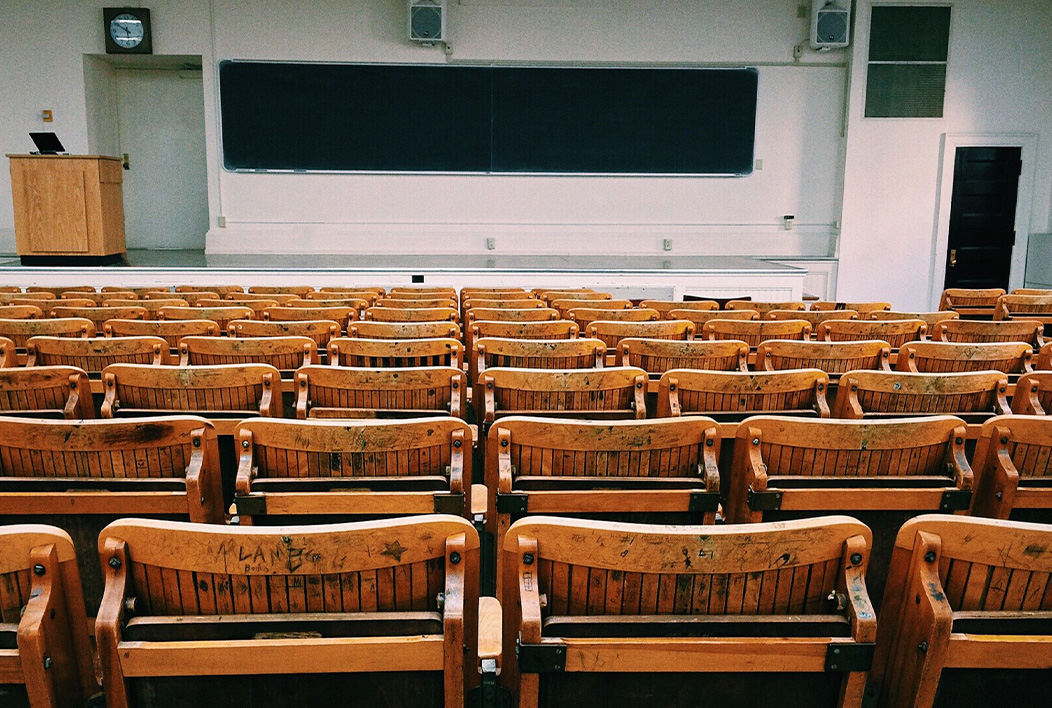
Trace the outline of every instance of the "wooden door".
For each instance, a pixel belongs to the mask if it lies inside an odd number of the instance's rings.
[[[948,245],[946,256],[945,288],[1008,288],[1015,234],[1014,226],[1021,161],[1021,147],[961,147],[956,150]]]

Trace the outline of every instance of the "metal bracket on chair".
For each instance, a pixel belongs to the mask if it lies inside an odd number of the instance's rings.
[[[454,493],[445,492],[434,494],[434,512],[459,516],[464,514],[465,495],[462,493]]]
[[[825,664],[825,672],[852,672],[869,671],[872,665],[875,651],[875,643],[854,642],[856,643],[830,644],[827,649]]]
[[[754,511],[768,511],[777,510],[781,509],[783,492],[779,491],[755,491],[750,488],[748,492],[747,500],[747,504],[750,509]]]
[[[266,497],[262,494],[254,494],[246,496],[241,496],[235,495],[234,502],[238,514],[246,516],[265,515],[267,511]]]
[[[481,662],[482,666],[480,686],[468,692],[466,699],[467,708],[512,708],[511,694],[508,690],[498,685],[496,678],[497,674],[496,659],[486,659]]]
[[[519,640],[516,645],[516,654],[520,673],[562,673],[565,669],[567,650],[565,645],[552,643],[538,644],[524,644]]]
[[[720,500],[719,492],[713,492],[691,491],[690,496],[688,510],[693,513],[713,512],[718,511]]]
[[[970,506],[972,497],[972,490],[959,490],[955,489],[945,491],[942,496],[939,507],[939,512],[947,512],[967,510]]]
[[[504,493],[498,492],[496,498],[496,508],[499,513],[504,513],[514,515],[524,515],[528,513],[528,507],[529,495],[524,493]]]

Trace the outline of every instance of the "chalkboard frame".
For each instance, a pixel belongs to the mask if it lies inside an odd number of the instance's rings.
[[[221,165],[226,172],[245,174],[350,174],[373,175],[456,175],[461,176],[484,175],[504,176],[651,177],[710,178],[743,177],[752,174],[755,155],[759,81],[759,72],[755,67],[741,66],[698,66],[686,64],[662,65],[633,64],[611,65],[514,64],[460,64],[454,65],[430,63],[293,61],[248,60],[222,60],[217,67],[217,84],[219,91],[219,134]],[[750,75],[752,94],[745,97],[749,104],[751,120],[748,124],[748,160],[744,159],[744,150],[740,156],[741,171],[609,171],[493,169],[492,125],[490,142],[489,169],[366,169],[346,168],[230,166],[226,149],[227,115],[223,108],[223,73],[225,68],[232,65],[259,65],[342,67],[425,69],[451,70],[464,69],[488,70],[494,73],[515,69],[540,70],[588,70],[615,71],[619,70],[713,72],[733,72]]]

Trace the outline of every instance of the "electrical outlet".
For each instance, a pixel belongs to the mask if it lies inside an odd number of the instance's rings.
[[[217,224],[218,228],[226,228],[226,217],[221,215],[217,217]]]
[[[495,238],[491,237],[486,237],[486,250],[495,250]]]
[[[755,171],[762,171],[763,169],[763,159],[756,159],[755,162]]]
[[[672,239],[663,239],[663,251],[671,251],[673,244]]]

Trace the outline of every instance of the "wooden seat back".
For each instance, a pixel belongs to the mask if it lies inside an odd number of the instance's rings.
[[[365,314],[365,320],[380,322],[447,322],[459,323],[459,317],[457,309],[453,308],[401,308],[379,307],[374,306],[366,309]]]
[[[56,298],[65,292],[69,292],[96,293],[96,287],[88,285],[76,285],[44,286],[34,285],[25,287],[25,293],[46,293],[50,294]]]
[[[749,346],[744,342],[732,340],[711,341],[705,340],[693,340],[687,341],[629,338],[623,338],[619,342],[620,365],[637,367],[642,369],[652,376],[659,376],[671,369],[700,369],[716,371],[748,371]]]
[[[654,309],[659,312],[659,319],[677,319],[670,316],[670,313],[674,310],[684,310],[717,311],[720,305],[715,301],[711,300],[687,301],[644,300],[639,303],[640,308]]]
[[[88,419],[96,417],[87,373],[83,370],[67,366],[50,366],[46,367],[0,369],[0,412],[6,415],[38,417],[53,417],[71,419]]]
[[[96,333],[96,327],[92,321],[84,318],[73,317],[67,318],[28,320],[8,320],[0,319],[0,335],[13,341],[18,348],[24,349],[29,339],[38,336],[46,336],[76,338],[85,338],[94,337]]]
[[[1005,290],[1001,288],[981,289],[955,288],[948,288],[942,292],[938,310],[953,310],[964,316],[991,317],[994,313],[999,297],[1005,294]]]
[[[480,374],[473,402],[479,416],[480,432],[496,419],[510,415],[541,415],[590,419],[641,419],[646,417],[645,397],[647,376],[643,370],[632,367],[612,367],[592,370],[564,370],[492,368]]]
[[[148,320],[150,313],[142,307],[73,307],[57,306],[51,309],[51,317],[60,320],[76,319],[89,320],[92,324],[96,333],[104,330],[104,323],[112,319],[135,320]]]
[[[1039,351],[1034,365],[1036,369],[1045,371],[1052,370],[1052,342],[1045,343]]]
[[[243,293],[246,289],[241,285],[215,285],[209,284],[207,285],[178,285],[174,288],[174,292],[178,294],[185,292],[215,292],[223,296],[232,293]]]
[[[944,342],[967,343],[1010,342],[1025,342],[1038,349],[1044,345],[1044,324],[1040,320],[1020,319],[987,321],[954,319],[941,321],[932,329],[932,340]]]
[[[1007,397],[1008,380],[1005,375],[997,371],[950,373],[916,373],[859,370],[846,373],[840,378],[833,417],[855,419],[879,417],[894,417],[949,414],[959,416],[971,422],[979,422],[991,416],[1011,413]]]
[[[522,308],[508,308],[472,307],[466,310],[464,323],[468,326],[476,321],[530,322],[539,322],[559,319],[559,311],[552,308],[538,307],[531,307]]]
[[[462,307],[466,310],[478,308],[491,309],[519,309],[546,308],[545,303],[538,299],[521,294],[521,296],[515,297],[498,298],[482,296],[467,297],[462,299]]]
[[[100,293],[117,294],[127,292],[132,292],[136,298],[142,298],[145,293],[151,291],[155,291],[159,288],[155,285],[148,286],[104,286],[98,289]]]
[[[19,320],[43,319],[45,316],[45,311],[40,307],[36,305],[15,304],[9,305],[0,305],[0,319]]]
[[[768,302],[762,302],[750,300],[730,300],[725,305],[724,309],[732,311],[737,310],[753,310],[758,312],[762,319],[767,313],[773,310],[794,310],[803,311],[807,310],[807,303],[800,301]]]
[[[293,298],[281,303],[282,307],[312,308],[347,307],[353,308],[360,313],[373,304],[372,300],[356,297],[334,297],[323,299],[318,298],[308,299]]]
[[[135,364],[114,364],[105,368],[102,375],[105,397],[101,410],[103,418],[163,412],[186,412],[200,414],[207,418],[223,418],[257,416],[282,417],[282,380],[278,369],[265,364],[237,364],[187,367],[173,366],[150,366]]]
[[[772,310],[766,313],[764,320],[800,320],[807,321],[811,326],[813,332],[817,332],[819,325],[828,320],[855,320],[860,319],[860,314],[853,310],[810,310],[806,311],[786,310]]]
[[[369,339],[395,339],[400,340],[430,338],[445,338],[460,339],[460,326],[454,322],[385,322],[359,321],[350,326],[347,333],[349,337],[357,337]]]
[[[1052,371],[1038,371],[1022,375],[1017,382],[1012,401],[1012,412],[1022,415],[1049,415],[1052,411]]]
[[[189,303],[184,299],[178,298],[148,300],[140,299],[131,300],[113,299],[107,299],[103,301],[103,307],[138,307],[146,310],[146,319],[160,319],[160,311],[164,308],[189,308]]]
[[[866,314],[862,319],[882,321],[893,320],[906,320],[919,319],[927,325],[930,336],[934,333],[934,328],[937,323],[946,320],[960,320],[959,312],[949,310],[914,312],[875,310]]]
[[[158,320],[193,320],[206,319],[216,322],[221,331],[225,331],[232,320],[255,319],[255,313],[251,308],[238,306],[221,306],[219,307],[166,307],[161,309],[158,314]]]
[[[827,374],[817,369],[769,372],[705,371],[686,369],[673,369],[665,372],[660,378],[657,402],[657,416],[662,418],[696,414],[736,420],[761,412],[774,413],[793,413],[828,418],[830,413],[827,401],[829,378]]]
[[[1030,345],[1022,342],[996,343],[909,342],[900,347],[896,367],[899,371],[926,372],[949,372],[995,370],[1007,374],[1029,373],[1032,369],[1033,350]]]
[[[457,288],[446,286],[393,286],[387,292],[387,297],[407,299],[414,299],[419,297],[442,296],[455,300],[457,296]]]
[[[735,320],[714,319],[707,321],[702,329],[702,337],[711,340],[728,340],[743,341],[753,348],[757,347],[760,343],[771,339],[800,340],[809,339],[812,330],[810,324],[803,320]]]
[[[372,368],[454,367],[462,370],[464,361],[463,346],[456,339],[446,338],[414,339],[404,340],[378,340],[348,337],[335,339],[330,342],[328,348],[329,364],[336,366]]]
[[[186,301],[189,306],[198,306],[204,301],[209,301],[222,300],[223,296],[219,293],[215,292],[185,292],[176,294],[178,298]],[[156,300],[158,299],[165,300],[173,298],[173,293],[166,291],[154,291],[145,293],[142,298],[145,300]]]
[[[318,351],[316,342],[308,337],[285,336],[281,337],[185,337],[179,345],[180,358],[179,365],[184,366],[254,363],[268,364],[279,370],[295,370],[302,366],[318,363]]]
[[[600,339],[554,340],[531,340],[487,337],[475,340],[470,370],[470,380],[473,387],[478,383],[480,374],[493,367],[528,369],[587,369],[602,368],[605,363],[607,347]]]
[[[554,290],[548,289],[534,289],[534,294],[539,296],[550,307],[555,300],[609,300],[613,299],[612,293],[599,292],[586,288],[580,288],[578,289],[558,289]]]
[[[221,298],[222,300],[229,301],[233,304],[243,304],[247,306],[252,306],[248,303],[255,301],[275,303],[279,305],[285,305],[291,302],[301,300],[302,296],[295,293],[256,293],[248,292],[246,293],[228,293]]]
[[[179,343],[183,337],[192,336],[200,336],[213,337],[220,336],[221,332],[217,323],[208,319],[194,320],[175,320],[171,321],[157,320],[111,319],[105,322],[103,328],[106,337],[150,336],[163,338],[167,342],[169,349],[178,349]]]
[[[907,342],[922,340],[927,333],[927,325],[921,320],[829,320],[820,324],[817,331],[817,339],[824,341],[852,341],[881,340],[887,342],[893,349],[897,349]]]
[[[466,377],[462,370],[450,367],[433,367],[366,369],[326,366],[308,366],[298,370],[294,379],[297,418],[391,418],[418,417],[444,414],[464,419],[466,400]]]
[[[43,309],[49,305],[49,301],[58,299],[53,293],[40,293],[4,292],[0,294],[0,304],[5,305],[14,304],[18,301],[32,301],[36,303],[40,301],[38,305]]]
[[[630,300],[606,298],[586,299],[574,297],[572,298],[562,298],[554,299],[549,302],[549,307],[558,310],[561,318],[567,318],[571,309],[614,310],[632,309],[633,304]]]
[[[30,524],[0,526],[0,632],[5,648],[0,650],[0,674],[4,684],[24,686],[25,697],[33,708],[59,708],[84,705],[96,690],[91,647],[86,629],[88,625],[73,543],[68,534],[53,526]],[[12,705],[23,705],[17,690],[3,692]]]
[[[99,374],[106,366],[116,363],[132,363],[152,365],[168,363],[169,346],[166,340],[153,336],[73,338],[39,336],[28,339],[26,367],[47,366],[70,366],[82,369],[90,374]]]
[[[362,287],[330,287],[320,287],[318,291],[304,294],[303,299],[357,298],[367,300],[371,303],[383,296],[387,291],[381,287],[372,288]]]
[[[688,341],[694,338],[695,327],[693,322],[686,320],[670,320],[635,322],[628,322],[604,320],[598,320],[590,323],[587,328],[589,337],[603,341],[610,350],[616,350],[623,339],[628,338],[642,338],[654,340],[671,340]]]
[[[462,420],[450,417],[397,421],[326,421],[256,420],[241,422],[235,432],[240,458],[237,476],[235,502],[241,524],[321,523],[369,516],[447,513],[465,517],[469,516],[472,469],[472,429]]]
[[[889,364],[891,349],[889,343],[879,340],[852,342],[835,342],[768,340],[757,346],[755,369],[770,371],[805,368],[818,368],[833,376],[855,369],[891,370]]]
[[[458,308],[455,298],[441,297],[414,297],[413,299],[397,297],[386,297],[378,299],[373,306],[382,307],[410,309],[415,308]]]
[[[867,314],[876,311],[890,311],[892,308],[890,302],[847,302],[825,301],[818,300],[810,303],[810,311],[854,311],[861,314]]]
[[[240,307],[247,308],[253,311],[255,319],[263,319],[263,313],[270,308],[276,308],[281,304],[276,300],[268,297],[263,299],[248,299],[240,298],[236,299],[227,297],[226,299],[201,299],[196,302],[195,307],[204,308],[233,307]]]
[[[536,340],[561,339],[576,339],[579,335],[579,328],[577,324],[569,320],[558,320],[542,322],[513,322],[486,320],[473,321],[469,326],[472,342],[476,339],[482,337],[493,337],[509,339],[532,339]]]
[[[278,294],[280,295],[291,294],[302,297],[315,290],[312,286],[304,285],[293,285],[289,286],[285,286],[252,286],[247,289],[247,293],[269,295]]]
[[[706,323],[714,319],[729,320],[760,320],[760,313],[755,310],[704,310],[676,309],[668,312],[668,317],[678,320],[686,320],[694,323],[696,330],[700,333]]]
[[[998,298],[993,319],[998,320],[1005,320],[1021,318],[1039,319],[1046,323],[1052,322],[1052,295],[1003,295]]]
[[[643,308],[609,310],[586,308],[573,308],[568,311],[568,318],[578,324],[582,331],[587,332],[590,325],[594,322],[600,321],[605,322],[638,322],[657,321],[659,316],[657,311]]]
[[[1038,678],[1052,659],[1052,650],[1045,625],[1052,607],[1052,595],[1044,590],[1052,584],[1052,563],[1047,553],[1034,551],[1052,545],[1052,529],[1046,525],[927,514],[909,521],[899,531],[891,556],[891,566],[881,611],[871,682],[880,692],[875,705],[891,708],[932,706],[938,693],[941,705],[993,705],[990,692],[983,701],[991,670],[1015,679],[996,682],[1004,686],[997,693],[1001,705],[1038,705],[1048,694],[1021,676]]]
[[[319,350],[325,350],[331,340],[339,336],[341,328],[340,324],[331,320],[275,321],[245,320],[233,320],[228,323],[226,332],[228,336],[237,338],[250,337],[284,337],[288,336],[307,337],[315,342]]]
[[[1023,515],[1030,521],[1052,522],[1052,490],[1047,483],[1052,477],[1052,418],[1045,416],[1012,415],[994,418],[984,423],[980,431],[972,461],[979,482],[972,510],[973,515],[1002,519]]]
[[[527,516],[511,526],[501,547],[504,662],[499,680],[518,697],[518,706],[559,705],[568,704],[560,692],[559,673],[601,671],[593,685],[595,705],[608,705],[631,684],[619,679],[612,691],[607,685],[623,671],[642,681],[644,672],[657,672],[661,687],[700,671],[708,684],[738,673],[735,689],[754,693],[764,681],[755,672],[830,672],[820,685],[837,706],[858,708],[865,689],[867,663],[844,667],[826,659],[871,646],[876,634],[876,618],[864,582],[872,536],[866,525],[845,516],[752,526],[665,526]],[[526,660],[545,649],[566,655],[561,669]],[[786,620],[800,629],[795,639],[786,639]],[[688,699],[675,705],[700,705]],[[779,680],[776,692],[786,690]]]
[[[0,368],[5,368],[16,367],[19,365],[16,345],[10,338],[4,337],[0,337]]]

